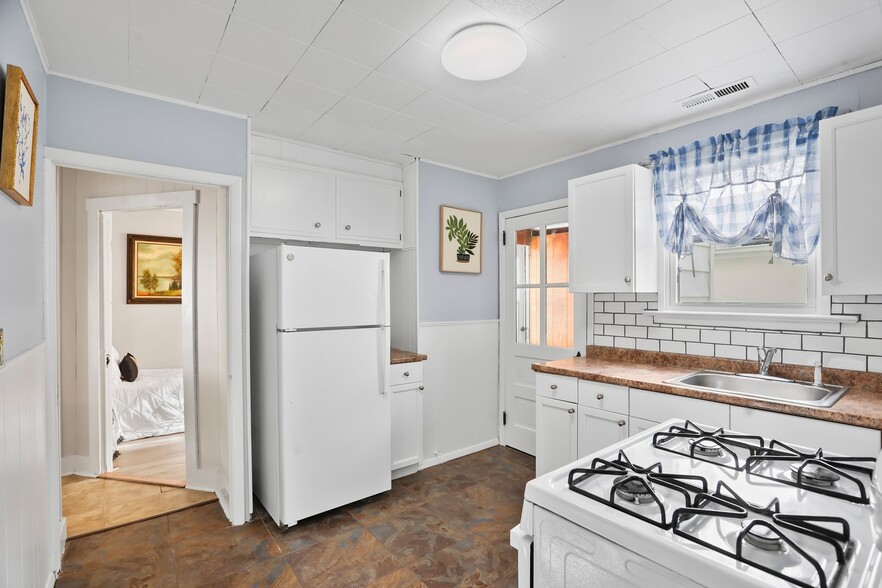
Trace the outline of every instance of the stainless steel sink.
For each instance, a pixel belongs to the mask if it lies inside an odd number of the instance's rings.
[[[845,392],[848,387],[824,384],[820,386],[805,382],[755,374],[741,374],[704,370],[694,372],[680,377],[667,380],[666,383],[688,388],[721,394],[755,398],[791,404],[819,407],[831,407]]]

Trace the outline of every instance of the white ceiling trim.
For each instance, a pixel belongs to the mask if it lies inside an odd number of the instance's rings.
[[[249,135],[283,142],[298,145],[309,149],[331,153],[337,155],[342,155],[372,163],[394,168],[401,168],[413,162],[401,164],[387,160],[375,158],[360,154],[348,152],[342,149],[335,149],[290,138],[259,131],[251,131]],[[405,154],[401,154],[416,160],[418,158]],[[252,155],[249,147],[249,157]],[[469,172],[473,174],[478,172]]]
[[[502,179],[501,177],[495,176],[481,172],[432,160],[419,157],[409,156],[418,161],[445,168],[487,178],[489,179],[498,180]]]
[[[35,44],[43,67],[44,73],[49,73],[49,68],[48,62],[41,38],[37,31],[34,21],[33,15],[31,13],[27,0],[20,0],[20,4],[22,8],[30,32]]]

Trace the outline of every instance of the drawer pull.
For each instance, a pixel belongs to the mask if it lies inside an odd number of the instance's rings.
[[[555,384],[552,384],[550,387],[550,389],[555,390],[559,387]]]
[[[346,224],[344,228],[348,231],[351,230],[351,225]]]
[[[568,413],[571,414],[575,413],[575,409],[574,408],[570,408],[569,410],[568,408]]]
[[[602,400],[604,399],[604,395],[602,393],[598,393],[596,396],[597,400]]]
[[[321,226],[322,226],[320,222],[316,222],[314,225],[315,228],[321,228]]]
[[[618,426],[621,427],[622,427],[626,425],[626,421],[624,420],[619,420],[618,422]]]
[[[409,377],[410,375],[409,371],[405,371],[403,374],[404,377]]]

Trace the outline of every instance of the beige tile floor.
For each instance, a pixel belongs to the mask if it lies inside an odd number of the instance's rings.
[[[260,508],[250,523],[232,528],[217,504],[210,504],[69,541],[56,587],[121,586],[189,587],[194,586],[274,586],[295,588],[489,586],[500,588],[516,586],[516,552],[508,544],[509,530],[519,522],[525,483],[532,478],[535,467],[533,457],[498,446],[396,480],[391,491],[303,521],[283,532]]]

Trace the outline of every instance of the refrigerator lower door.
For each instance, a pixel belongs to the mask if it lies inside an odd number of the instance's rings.
[[[391,489],[391,412],[388,388],[389,342],[386,328],[279,333],[279,381],[280,405],[281,519],[283,525],[291,525],[302,519]]]

